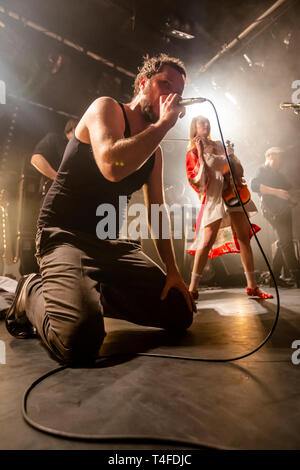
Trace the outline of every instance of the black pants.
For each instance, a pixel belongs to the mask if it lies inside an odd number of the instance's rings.
[[[33,278],[27,289],[26,312],[30,321],[36,328],[44,344],[60,362],[67,363],[88,360],[96,357],[105,336],[103,316],[108,316],[123,319],[141,325],[174,330],[184,330],[192,324],[193,315],[189,310],[183,295],[173,288],[164,301],[159,300],[165,281],[165,273],[149,258],[143,253],[139,244],[128,240],[99,240],[95,237],[78,232],[71,232],[55,228],[45,228],[37,233],[37,257],[40,267],[41,276]]]
[[[297,275],[299,271],[299,263],[296,258],[295,253],[293,242],[292,214],[290,210],[280,215],[273,218],[266,216],[267,219],[270,223],[276,232],[278,239],[278,245],[276,249],[275,254],[273,258],[273,271],[276,278],[278,279],[280,275],[284,260],[285,264],[289,270],[293,273]]]

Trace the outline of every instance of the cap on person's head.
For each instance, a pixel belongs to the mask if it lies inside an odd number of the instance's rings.
[[[268,149],[265,154],[265,158],[269,158],[272,155],[277,154],[281,154],[285,152],[279,147],[272,147]]]

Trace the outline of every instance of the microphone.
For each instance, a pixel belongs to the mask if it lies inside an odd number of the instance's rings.
[[[280,108],[281,110],[289,108],[299,109],[300,107],[300,102],[299,104],[286,102],[284,102],[280,104]]]
[[[178,102],[178,105],[182,106],[186,106],[198,103],[202,103],[208,100],[205,98],[199,97],[197,98],[189,98],[183,99]]]

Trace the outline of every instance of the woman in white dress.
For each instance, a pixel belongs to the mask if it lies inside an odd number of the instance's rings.
[[[186,161],[187,176],[190,184],[198,194],[201,204],[196,230],[196,238],[188,252],[195,255],[189,290],[195,300],[198,296],[197,287],[203,270],[207,262],[208,257],[212,258],[227,253],[240,253],[242,263],[247,283],[247,295],[268,299],[273,295],[262,292],[257,285],[254,269],[253,255],[250,243],[252,233],[245,215],[241,206],[228,207],[223,199],[225,184],[224,175],[228,166],[222,143],[218,141],[213,141],[210,136],[210,123],[208,119],[202,116],[197,116],[192,121],[190,131],[190,143]],[[244,205],[249,217],[257,213],[256,207],[251,199]],[[232,159],[236,173],[241,179],[243,171],[238,159],[232,154]],[[255,231],[261,229],[253,224]]]

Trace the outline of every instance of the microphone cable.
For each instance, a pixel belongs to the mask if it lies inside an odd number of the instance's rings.
[[[22,409],[22,415],[25,421],[33,428],[50,435],[63,438],[74,440],[96,442],[121,442],[156,443],[179,445],[205,450],[234,450],[227,447],[217,446],[193,440],[170,437],[162,437],[150,435],[146,436],[128,435],[94,435],[68,432],[55,429],[35,422],[29,415],[27,409],[28,398],[32,390],[39,384],[51,376],[70,367],[66,365],[58,367],[48,372],[33,382],[26,390],[23,396]],[[278,287],[272,269],[265,253],[259,241],[243,203],[240,197],[234,176],[234,170],[227,151],[217,111],[212,101],[208,99],[206,99],[212,106],[215,112],[222,143],[237,197],[242,208],[257,244],[267,266],[273,280],[276,294],[277,305],[275,317],[271,328],[268,334],[262,342],[256,347],[247,353],[232,357],[224,358],[207,358],[173,355],[150,353],[120,354],[113,354],[106,356],[100,356],[100,359],[116,357],[138,357],[136,356],[163,358],[188,361],[215,363],[224,363],[237,361],[253,355],[267,343],[273,334],[278,323],[280,308],[280,301]]]

